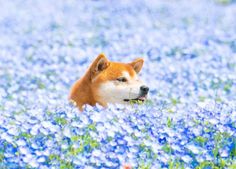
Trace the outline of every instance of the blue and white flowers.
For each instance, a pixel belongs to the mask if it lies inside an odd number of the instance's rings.
[[[235,20],[236,8],[234,1],[203,1],[159,1],[155,2],[145,1],[82,1],[43,1],[39,0],[29,1],[16,0],[0,2],[0,168],[121,168],[124,164],[128,164],[135,168],[226,168],[236,168],[236,152],[236,24]],[[145,64],[141,76],[148,84],[151,90],[148,101],[143,105],[132,105],[128,107],[120,105],[111,105],[107,108],[87,106],[82,114],[77,109],[67,103],[67,98],[70,87],[74,81],[82,75],[94,57],[101,52],[105,52],[110,60],[127,61],[138,56],[145,58]]]

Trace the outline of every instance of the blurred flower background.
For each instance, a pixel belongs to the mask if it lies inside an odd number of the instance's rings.
[[[134,168],[145,169],[167,168],[172,169],[182,168],[186,169],[197,168],[236,168],[236,16],[236,3],[232,0],[160,0],[156,1],[140,0],[133,1],[129,0],[116,1],[108,0],[103,1],[49,0],[18,0],[8,1],[0,0],[0,168],[59,168],[63,169],[74,168],[121,168],[123,164],[128,164]],[[143,105],[134,105],[127,107],[120,105],[111,105],[106,109],[99,106],[93,107],[87,106],[82,114],[77,109],[68,104],[67,98],[70,87],[84,72],[93,59],[101,52],[105,53],[109,59],[115,61],[128,62],[137,57],[145,57],[145,64],[140,76],[150,87],[149,100]]]

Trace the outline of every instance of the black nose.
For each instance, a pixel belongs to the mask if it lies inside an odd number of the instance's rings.
[[[147,94],[149,90],[149,87],[148,87],[144,85],[140,87],[140,89],[142,94]]]

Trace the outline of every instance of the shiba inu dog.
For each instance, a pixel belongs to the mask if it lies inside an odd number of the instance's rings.
[[[126,104],[132,101],[139,101],[143,102],[146,100],[149,89],[138,77],[138,73],[141,71],[144,61],[142,58],[139,58],[130,63],[126,63],[114,62],[108,60],[104,54],[100,54],[93,62],[88,69],[85,74],[82,78],[75,82],[70,91],[69,100],[75,103],[78,108],[82,111],[85,104],[88,104],[95,107],[96,103],[106,107],[108,103],[113,103]]]

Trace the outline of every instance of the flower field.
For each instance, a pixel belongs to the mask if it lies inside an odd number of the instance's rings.
[[[121,168],[126,164],[135,169],[190,169],[194,168],[203,169],[236,169],[236,164],[236,16],[236,1],[224,0],[181,0],[177,1],[169,0],[150,1],[146,0],[131,1],[127,0],[117,1],[108,0],[102,1],[50,0],[18,0],[8,1],[0,0],[0,168],[6,169],[31,168],[47,169],[51,168],[70,169],[79,168],[83,169],[104,168],[111,169]],[[133,104],[129,106],[119,105],[109,105],[107,109],[100,106],[92,107],[86,106],[82,113],[76,108],[68,103],[67,99],[71,85],[82,76],[89,65],[100,52],[104,52],[111,61],[129,62],[138,57],[143,57],[145,61],[140,77],[150,88],[148,99],[143,105]]]

